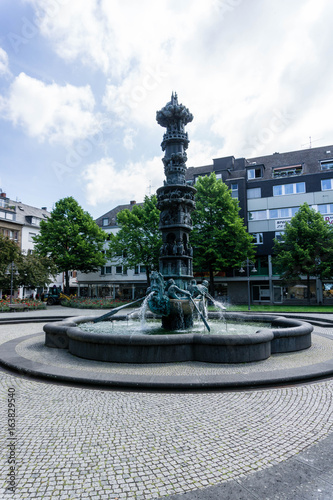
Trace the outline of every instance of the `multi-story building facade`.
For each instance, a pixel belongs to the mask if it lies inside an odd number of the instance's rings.
[[[146,273],[145,267],[139,265],[134,269],[128,269],[124,267],[120,260],[108,261],[98,272],[92,273],[77,273],[78,293],[79,296],[98,297],[111,297],[115,299],[135,299],[144,296],[147,288]],[[96,220],[97,225],[103,229],[107,234],[116,233],[119,229],[117,222],[117,214],[122,210],[127,209],[131,210],[136,205],[136,201],[132,201],[128,204],[124,205],[119,205],[103,215]],[[108,246],[108,241],[105,244],[105,252]]]
[[[7,197],[6,193],[0,191],[0,232],[17,243],[23,254],[27,254],[33,250],[34,246],[34,236],[38,235],[40,230],[39,228],[41,220],[46,220],[50,214],[45,207],[39,208],[33,207],[11,199]],[[37,291],[28,289],[22,288],[14,292],[22,299],[28,296],[35,295]],[[62,275],[58,275],[51,286],[62,286]]]
[[[197,178],[215,172],[216,177],[222,179],[231,190],[232,196],[239,200],[240,212],[249,233],[253,234],[256,247],[256,257],[254,266],[250,265],[247,274],[238,269],[230,269],[217,273],[215,279],[216,296],[233,303],[248,303],[248,283],[250,290],[250,299],[252,303],[292,304],[307,303],[307,288],[304,280],[294,285],[283,285],[274,267],[273,252],[274,238],[282,239],[285,226],[295,214],[300,206],[305,202],[320,213],[328,222],[333,223],[333,145],[324,147],[315,148],[251,158],[236,158],[232,156],[214,159],[212,164],[198,167],[188,167],[186,174],[186,182],[194,186]],[[79,296],[106,296],[133,299],[144,295],[147,286],[144,266],[138,266],[133,270],[124,268],[120,261],[108,262],[98,273],[78,274]],[[333,303],[333,279],[322,282],[314,277],[311,281],[311,295],[310,299],[312,303]],[[135,204],[134,200],[126,205],[120,205],[98,218],[95,222],[108,233],[116,233],[119,229],[116,220],[117,213],[126,208],[131,210]],[[204,272],[195,274],[198,282],[209,276]]]
[[[282,239],[285,226],[296,213],[300,205],[306,202],[313,208],[322,214],[328,222],[333,223],[333,145],[323,147],[296,151],[246,159],[232,156],[214,159],[211,165],[188,168],[186,178],[188,184],[195,185],[197,178],[215,172],[217,178],[221,178],[231,190],[233,197],[238,198],[240,207],[240,214],[243,218],[249,232],[253,235],[257,250],[255,265],[256,273],[251,273],[249,278],[243,276],[239,269],[218,273],[216,279],[218,294],[227,297],[232,303],[243,303],[248,301],[246,281],[250,280],[251,303],[295,303],[307,300],[305,283],[298,283],[293,286],[283,286],[279,277],[275,272],[272,258],[274,238]],[[315,278],[311,280],[311,302],[318,303],[333,301],[333,280],[322,282]],[[254,267],[249,265],[250,271]]]
[[[22,234],[22,230],[23,224],[16,220],[16,207],[2,190],[0,190],[0,233],[17,243],[21,248]]]

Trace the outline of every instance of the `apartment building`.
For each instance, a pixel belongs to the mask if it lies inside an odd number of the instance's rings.
[[[115,299],[135,299],[145,295],[147,287],[146,274],[146,270],[143,265],[139,265],[134,269],[128,269],[123,266],[120,260],[108,261],[98,272],[92,273],[85,273],[77,272],[78,296],[97,297],[111,297]],[[132,200],[129,204],[119,205],[101,216],[96,221],[97,225],[103,229],[107,234],[116,233],[119,229],[117,222],[117,214],[122,210],[127,209],[131,210],[137,203]],[[105,252],[108,246],[108,241],[105,244]]]
[[[306,202],[321,214],[329,223],[333,223],[333,145],[307,149],[252,158],[236,158],[232,156],[214,159],[212,164],[199,167],[191,167],[187,169],[186,180],[190,185],[195,185],[197,178],[215,172],[217,178],[221,178],[231,190],[233,197],[238,198],[240,207],[240,214],[243,218],[249,232],[253,235],[257,250],[255,262],[248,266],[249,273],[241,273],[239,269],[219,273],[216,277],[217,293],[233,303],[246,303],[248,299],[246,283],[250,281],[250,297],[252,303],[288,303],[293,304],[307,302],[305,283],[300,282],[293,286],[283,286],[274,268],[272,257],[274,238],[282,239],[285,226],[296,213],[300,205]],[[311,280],[311,303],[333,303],[333,279],[322,282],[315,278]],[[198,280],[204,276],[197,276]]]
[[[46,207],[38,208],[27,205],[21,202],[12,200],[0,189],[0,232],[5,236],[16,242],[23,253],[27,254],[33,250],[34,246],[34,236],[38,235],[40,230],[39,228],[41,220],[46,220],[50,215]],[[27,289],[22,287],[14,293],[21,298],[29,297],[36,294],[36,290]],[[62,287],[63,275],[58,275],[55,281],[50,284]]]

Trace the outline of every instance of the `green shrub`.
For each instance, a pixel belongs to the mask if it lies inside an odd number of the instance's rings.
[[[95,298],[73,297],[69,300],[62,300],[61,305],[67,307],[77,308],[84,309],[110,309],[118,307],[125,304],[129,303],[131,301],[122,301],[118,299]]]
[[[27,308],[29,310],[41,310],[46,309],[46,304],[40,301],[41,300],[27,299],[23,299],[13,298],[12,300],[12,304],[24,304]],[[9,306],[10,304],[10,298],[5,297],[7,298],[4,298],[0,299],[0,312],[7,312],[11,310]]]

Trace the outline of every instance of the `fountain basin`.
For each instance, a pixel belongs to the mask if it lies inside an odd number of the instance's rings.
[[[240,332],[236,335],[229,334],[213,335],[198,333],[151,335],[125,333],[121,335],[83,331],[78,325],[92,320],[92,317],[80,317],[44,325],[45,337],[45,345],[49,347],[68,349],[70,353],[76,356],[87,359],[120,363],[164,363],[190,361],[196,361],[216,363],[237,363],[258,361],[266,359],[273,353],[295,351],[305,349],[311,346],[311,334],[313,327],[307,323],[292,319],[270,315],[248,315],[240,313],[225,313],[226,319],[246,322],[259,321],[268,324],[271,328],[263,328],[252,334],[241,333],[242,323],[238,324]],[[119,317],[118,321],[127,318]],[[123,329],[126,333],[126,324]]]

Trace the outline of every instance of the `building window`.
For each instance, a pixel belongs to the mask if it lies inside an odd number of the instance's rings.
[[[288,218],[290,213],[288,208],[283,208],[281,209],[280,210],[281,214],[281,218]]]
[[[323,179],[321,182],[321,187],[322,191],[327,190],[332,190],[333,188],[333,179]]]
[[[321,168],[321,170],[332,170],[333,168],[333,159],[329,160],[322,161],[320,162]]]
[[[116,266],[116,274],[122,274],[122,266]]]
[[[102,226],[108,226],[109,224],[109,219],[107,218],[103,218],[102,221]]]
[[[29,232],[28,239],[29,242],[33,242],[35,240],[33,239],[36,235],[36,233],[33,233]]]
[[[18,231],[14,231],[7,229],[1,229],[1,233],[6,237],[17,242],[18,241],[18,237],[19,233]]]
[[[294,216],[297,212],[299,209],[299,207],[292,207],[290,208],[274,209],[270,209],[269,212],[269,219],[286,218],[290,218]]]
[[[269,285],[253,285],[252,289],[253,295],[253,300],[256,301],[270,301],[270,292]]]
[[[277,209],[270,209],[269,212],[269,218],[272,219],[279,218],[279,210]]]
[[[105,269],[105,274],[112,274],[112,266],[106,266]]]
[[[288,184],[273,186],[273,196],[277,196],[293,194],[305,193],[305,185],[304,181],[299,183]]]
[[[137,264],[134,269],[134,274],[137,275],[139,274],[139,267]]]
[[[261,188],[259,187],[257,188],[255,188],[247,189],[247,198],[250,199],[257,198],[261,198]]]
[[[326,204],[322,205],[318,205],[318,212],[322,214],[333,214],[333,204]]]
[[[247,170],[247,179],[250,180],[261,178],[262,178],[262,169],[261,167],[257,167],[255,168],[251,168]]]
[[[216,179],[222,179],[222,173],[215,173],[216,177]]]
[[[332,299],[333,297],[333,283],[323,283],[323,296],[324,298],[328,298]]]
[[[296,165],[292,166],[282,167],[273,168],[272,174],[273,178],[288,177],[292,176],[301,175],[303,170],[301,165]]]
[[[16,219],[16,214],[6,212],[2,211],[0,211],[0,218],[3,218],[9,220],[15,221]]]
[[[263,220],[267,219],[267,211],[265,210],[260,210],[262,211],[257,211],[249,212],[248,217],[249,217],[249,221],[256,220]]]
[[[276,231],[275,233],[275,237],[277,241],[282,242],[284,241],[284,231]]]
[[[260,245],[258,244],[263,244],[263,233],[251,233],[254,239],[254,244]]]
[[[101,267],[100,272],[100,273],[102,276],[105,275],[105,267]]]
[[[233,198],[237,198],[238,200],[238,184],[233,184],[235,183],[231,184],[231,193]]]
[[[299,208],[300,207],[287,207],[289,208],[274,209],[264,210],[249,212],[249,221],[259,220],[272,219],[288,218],[290,219],[298,212]]]
[[[146,273],[146,266],[142,265],[140,265],[140,273]]]
[[[31,223],[32,225],[36,225],[39,226],[40,224],[41,219],[40,219],[36,217],[31,217]]]

